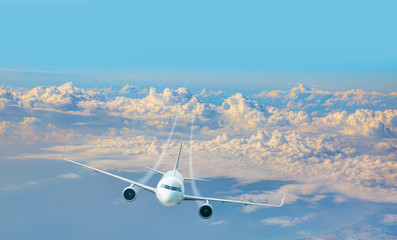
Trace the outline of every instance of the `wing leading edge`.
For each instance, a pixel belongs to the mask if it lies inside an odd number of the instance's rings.
[[[205,197],[201,197],[186,195],[184,196],[184,200],[199,201],[206,201],[206,202],[210,201],[226,203],[231,203],[249,205],[259,206],[272,207],[281,207],[284,203],[286,193],[284,193],[281,203],[278,205],[269,204],[263,203],[258,203],[242,201],[233,200],[225,199],[211,198]]]
[[[131,184],[132,185],[137,186],[150,192],[155,193],[155,188],[145,185],[120,176],[104,171],[90,166],[79,163],[68,159],[64,156],[63,155],[64,160],[78,165],[95,171],[112,177],[123,181]]]

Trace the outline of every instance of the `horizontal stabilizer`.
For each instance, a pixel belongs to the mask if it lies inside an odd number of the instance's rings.
[[[199,178],[183,178],[186,180],[190,180],[203,181],[209,181],[211,180]]]
[[[160,174],[164,175],[164,173],[160,171],[146,166],[142,165],[140,165],[140,166],[152,171]]]

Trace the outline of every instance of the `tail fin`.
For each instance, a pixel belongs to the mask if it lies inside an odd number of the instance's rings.
[[[180,143],[177,157],[175,165],[174,170],[177,170],[179,162],[181,150],[182,148],[183,137],[182,136]]]

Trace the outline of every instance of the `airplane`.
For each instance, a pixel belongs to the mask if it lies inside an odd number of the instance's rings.
[[[284,202],[286,194],[285,193],[280,204],[278,205],[242,201],[195,196],[184,194],[185,190],[184,181],[187,180],[210,181],[206,179],[196,178],[184,178],[182,174],[178,171],[178,167],[182,146],[183,136],[180,143],[175,165],[173,169],[164,173],[164,172],[144,166],[145,168],[160,174],[163,175],[156,188],[131,180],[105,171],[77,162],[70,160],[65,157],[65,150],[63,156],[64,160],[95,171],[107,175],[125,182],[131,184],[123,190],[122,195],[125,201],[132,202],[137,198],[137,192],[134,187],[136,186],[146,190],[155,194],[158,201],[163,205],[169,207],[177,205],[184,201],[201,201],[206,202],[198,209],[199,216],[204,219],[209,219],[213,213],[213,209],[209,202],[235,203],[236,204],[251,205],[269,207],[281,207]]]

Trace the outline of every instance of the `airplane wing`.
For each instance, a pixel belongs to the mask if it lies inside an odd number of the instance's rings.
[[[283,199],[279,205],[268,204],[262,203],[258,203],[241,201],[225,199],[211,198],[205,197],[201,197],[186,195],[184,196],[184,200],[199,201],[206,201],[206,202],[210,201],[226,203],[231,203],[249,205],[261,206],[270,207],[280,207],[283,205],[285,198],[286,194],[284,193]]]
[[[68,159],[64,156],[63,155],[64,160],[84,167],[95,171],[96,172],[102,173],[104,174],[112,177],[137,186],[153,193],[155,193],[155,188],[136,182],[120,176],[104,171],[93,167],[76,162]]]

